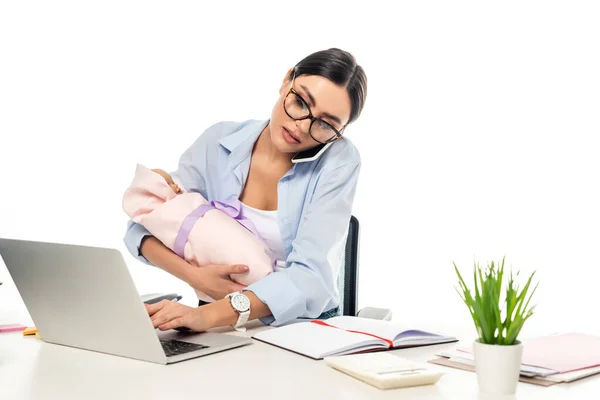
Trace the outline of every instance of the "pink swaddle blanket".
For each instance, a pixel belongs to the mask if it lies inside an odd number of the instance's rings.
[[[243,264],[249,267],[249,273],[231,275],[231,279],[243,285],[248,285],[257,281],[272,272],[276,262],[273,253],[260,238],[250,220],[243,218],[240,214],[241,209],[239,200],[217,201],[209,202],[199,193],[187,192],[181,183],[173,176],[174,182],[182,189],[182,194],[177,195],[162,177],[150,169],[138,164],[133,181],[126,191],[122,201],[123,209],[132,220],[144,226],[148,231],[165,245],[191,264],[202,268],[211,264]],[[212,298],[196,289],[199,300],[211,302]]]

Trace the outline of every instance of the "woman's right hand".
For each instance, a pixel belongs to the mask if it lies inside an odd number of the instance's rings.
[[[201,291],[216,300],[222,299],[228,294],[241,290],[246,287],[231,280],[230,275],[247,273],[250,269],[244,265],[207,265],[200,267],[193,267],[187,270],[186,282],[194,288]]]

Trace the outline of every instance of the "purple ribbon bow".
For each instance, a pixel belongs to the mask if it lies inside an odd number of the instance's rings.
[[[238,222],[255,235],[260,238],[260,236],[251,221],[241,215],[241,202],[236,198],[224,201],[219,201],[215,200],[199,206],[187,216],[182,223],[175,239],[173,251],[182,258],[184,258],[184,249],[191,231],[196,222],[205,215],[205,213],[213,209],[221,211]]]

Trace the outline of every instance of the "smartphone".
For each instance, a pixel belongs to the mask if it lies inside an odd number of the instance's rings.
[[[296,153],[291,160],[293,164],[294,163],[298,163],[311,161],[315,160],[321,156],[325,151],[333,142],[325,144],[321,144],[313,148],[300,152]]]

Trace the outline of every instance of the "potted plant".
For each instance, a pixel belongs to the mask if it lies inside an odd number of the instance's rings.
[[[504,259],[497,265],[492,261],[484,271],[476,262],[474,269],[473,277],[474,281],[474,289],[473,294],[462,277],[455,263],[454,267],[459,279],[460,290],[457,291],[468,308],[477,331],[478,337],[473,344],[473,353],[475,361],[475,367],[479,388],[482,393],[511,395],[515,393],[520,373],[523,349],[522,343],[518,340],[519,334],[524,324],[533,314],[535,306],[530,306],[530,301],[537,288],[537,283],[530,292],[532,281],[535,271],[531,274],[520,292],[511,272],[506,286],[504,284],[505,270]]]

